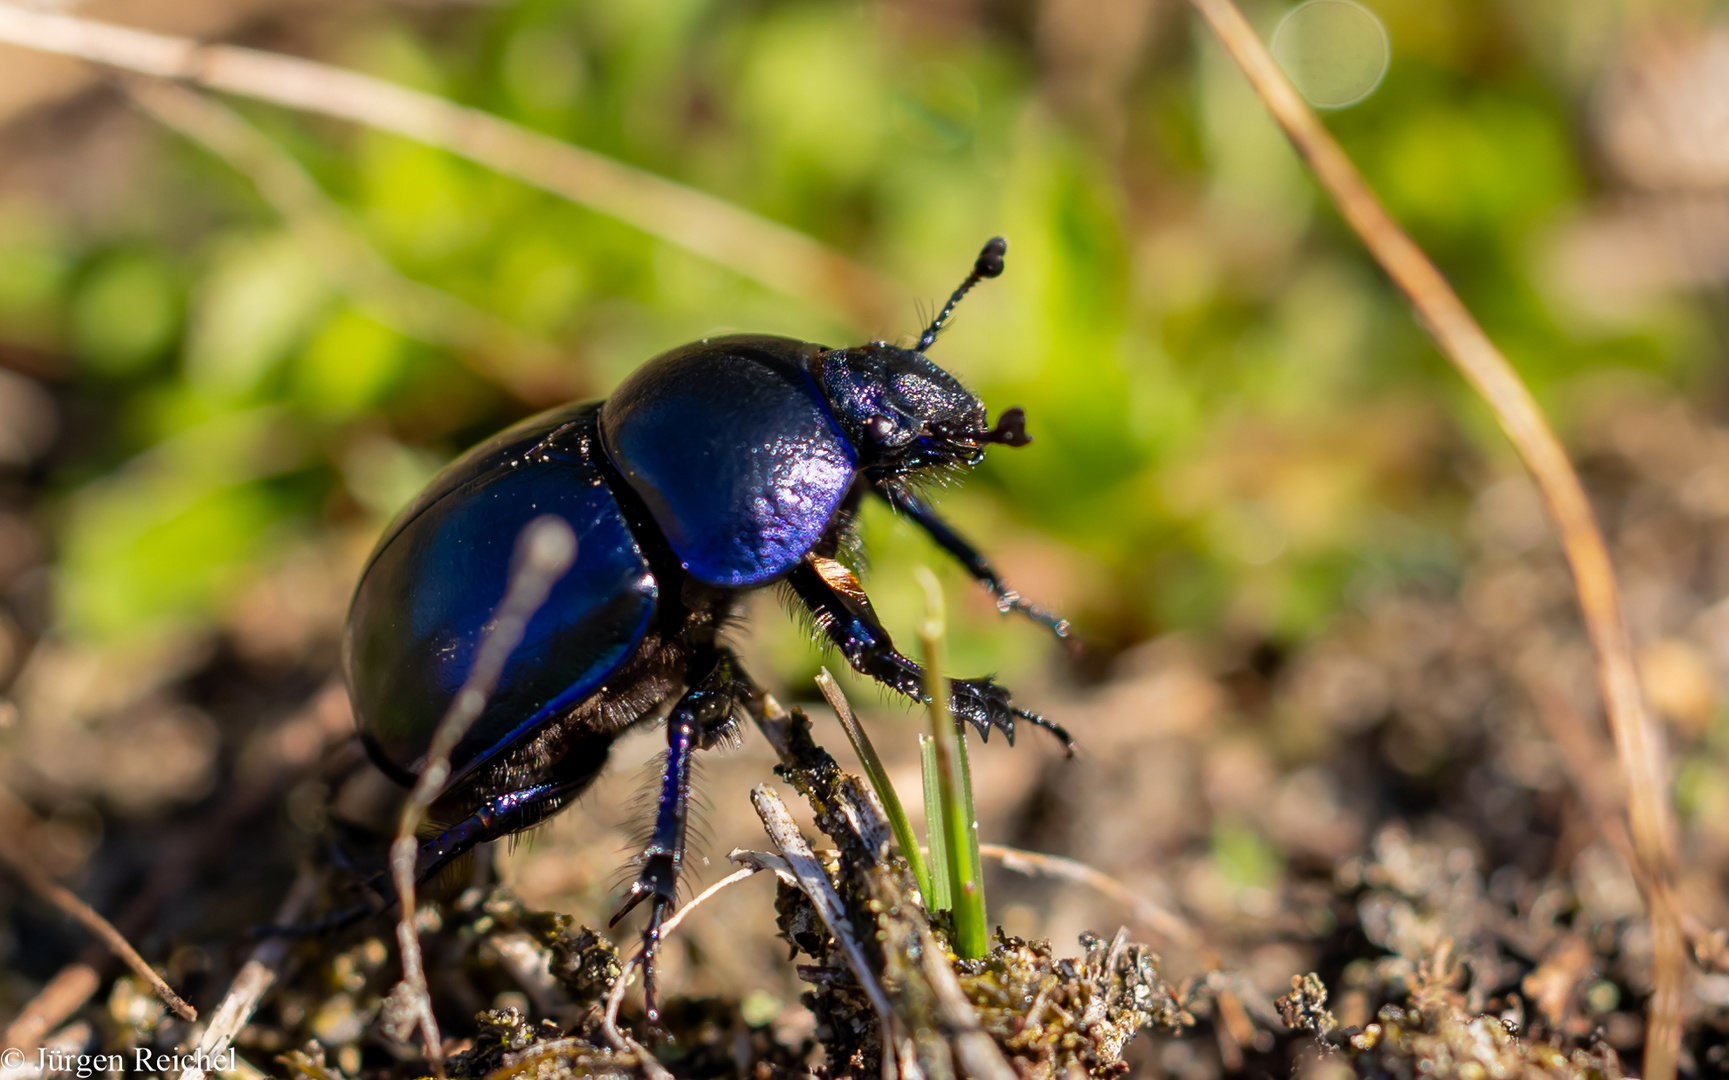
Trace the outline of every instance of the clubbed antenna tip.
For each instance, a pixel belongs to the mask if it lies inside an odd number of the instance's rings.
[[[959,302],[979,280],[999,277],[1003,271],[1007,240],[999,236],[990,239],[984,246],[976,260],[972,271],[952,295],[941,311],[921,336],[915,351],[923,352],[933,345],[939,333],[947,323]]]
[[[1004,258],[1007,248],[1006,238],[997,235],[987,242],[977,258],[972,276],[976,279],[987,279],[999,277],[1004,270]]]

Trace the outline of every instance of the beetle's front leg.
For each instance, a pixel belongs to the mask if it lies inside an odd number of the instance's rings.
[[[873,484],[873,489],[894,508],[907,515],[938,544],[958,560],[972,576],[989,590],[1001,612],[1017,612],[1044,626],[1072,646],[1071,627],[1067,620],[1027,600],[1015,590],[1009,587],[986,557],[973,545],[961,536],[926,503],[904,485],[885,480]]]
[[[810,553],[787,578],[790,587],[810,611],[820,631],[839,649],[854,669],[920,704],[927,701],[924,672],[916,663],[898,652],[875,614],[867,595],[853,573],[834,559]],[[986,740],[992,727],[1002,730],[1012,746],[1017,718],[1047,729],[1062,740],[1069,755],[1074,754],[1074,741],[1065,729],[1040,715],[1012,705],[1009,691],[988,678],[950,681],[951,709],[955,716],[972,723]]]
[[[655,966],[663,924],[676,903],[676,891],[684,857],[689,809],[692,758],[695,751],[713,745],[732,725],[735,706],[755,689],[730,651],[718,648],[693,665],[691,686],[667,716],[668,748],[654,826],[649,843],[638,859],[639,873],[610,923],[614,925],[643,901],[653,899],[648,921],[644,930],[642,962],[647,1018],[651,1024],[659,1021]]]

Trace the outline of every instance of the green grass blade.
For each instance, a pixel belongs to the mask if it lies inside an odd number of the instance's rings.
[[[989,939],[977,845],[975,817],[968,784],[963,781],[964,761],[963,737],[949,708],[949,687],[943,675],[943,606],[940,585],[928,568],[920,567],[917,574],[926,594],[927,613],[919,628],[923,646],[942,823],[947,848],[946,859],[950,872],[955,932],[952,944],[958,957],[977,958],[987,954]]]
[[[956,736],[955,743],[957,774],[961,805],[964,809],[967,826],[967,842],[963,849],[967,854],[968,880],[977,883],[980,893],[980,918],[983,923],[982,878],[982,860],[970,768],[970,759],[964,727],[957,721],[955,725]]]
[[[908,817],[868,736],[829,671],[824,666],[816,679],[817,687],[834,710],[888,818],[897,843],[910,867],[929,910],[935,911],[930,874]]]
[[[926,831],[929,847],[929,866],[932,877],[932,888],[930,906],[932,912],[952,910],[952,883],[947,853],[935,740],[925,735],[920,736]]]

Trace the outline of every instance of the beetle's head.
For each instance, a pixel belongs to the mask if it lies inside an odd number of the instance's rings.
[[[876,472],[900,473],[947,467],[976,465],[982,460],[985,446],[996,441],[1017,446],[1025,443],[1024,415],[1018,408],[1007,411],[995,429],[988,425],[985,406],[954,377],[920,352],[879,343],[824,352],[819,361],[819,380],[837,419],[859,453],[860,466]]]
[[[1007,243],[998,237],[986,244],[973,270],[913,348],[904,349],[880,342],[822,353],[816,364],[816,375],[836,417],[859,453],[860,466],[875,472],[892,474],[979,464],[989,443],[1023,446],[1031,441],[1024,428],[1024,412],[1018,407],[1003,412],[994,428],[988,424],[985,406],[953,376],[925,356],[962,296],[979,280],[1000,275]]]

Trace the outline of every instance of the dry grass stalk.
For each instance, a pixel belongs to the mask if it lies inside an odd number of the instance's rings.
[[[1006,869],[1029,876],[1042,875],[1083,885],[1117,901],[1130,910],[1137,921],[1174,944],[1196,948],[1205,946],[1201,936],[1182,916],[1137,894],[1115,878],[1091,866],[1073,859],[1029,851],[999,844],[981,843],[979,849],[982,856],[999,861]]]
[[[1697,953],[1708,954],[1716,950],[1711,929],[1686,908],[1672,880],[1653,880],[1640,860],[1621,811],[1621,776],[1612,757],[1604,752],[1586,720],[1563,693],[1538,674],[1527,672],[1522,678],[1536,705],[1540,720],[1562,753],[1584,808],[1604,840],[1625,863],[1648,903],[1656,902],[1677,922],[1684,937]]]
[[[237,974],[212,1016],[209,1025],[197,1046],[198,1058],[210,1061],[225,1053],[250,1019],[264,995],[274,983],[293,942],[287,936],[270,937],[259,944]],[[310,871],[301,871],[276,913],[275,922],[279,925],[289,925],[299,921],[317,894],[319,875]],[[179,1080],[204,1080],[206,1071],[190,1065],[180,1075]]]
[[[842,946],[855,976],[876,1010],[885,1033],[892,1028],[893,1008],[845,914],[844,904],[778,794],[766,785],[759,785],[751,792],[751,800],[770,839],[785,860],[800,890],[808,896],[830,932]]]
[[[81,959],[62,968],[25,1006],[11,1022],[0,1040],[5,1047],[29,1050],[42,1045],[49,1032],[93,997],[102,984],[102,973],[91,963]]]
[[[1649,1011],[1645,1066],[1646,1080],[1671,1080],[1680,1041],[1685,952],[1678,920],[1661,898],[1674,876],[1674,828],[1667,793],[1668,774],[1660,735],[1642,697],[1617,587],[1605,543],[1580,480],[1526,386],[1427,255],[1396,224],[1344,152],[1281,71],[1260,38],[1231,0],[1193,0],[1347,221],[1409,300],[1441,350],[1489,405],[1540,487],[1571,567],[1588,634],[1594,646],[1606,713],[1627,787],[1627,813],[1636,855],[1659,895],[1647,897],[1653,920],[1656,984]]]
[[[437,1075],[443,1077],[443,1056],[440,1036],[429,993],[416,927],[415,887],[419,849],[418,828],[451,776],[450,755],[484,709],[509,657],[520,642],[531,618],[543,605],[554,584],[570,569],[577,552],[577,537],[564,519],[548,514],[530,521],[518,537],[508,589],[477,649],[468,677],[439,723],[414,786],[402,810],[397,832],[390,849],[390,868],[401,912],[397,929],[404,979],[422,1035],[426,1057]]]
[[[34,815],[8,791],[0,789],[0,856],[0,860],[34,892],[84,927],[102,942],[105,948],[151,986],[155,993],[178,1015],[189,1022],[196,1021],[198,1015],[143,958],[116,927],[71,891],[54,880],[38,866],[23,842],[35,824]],[[89,981],[79,975],[79,986]]]
[[[866,330],[886,325],[902,310],[898,295],[875,274],[798,231],[759,216],[719,198],[476,110],[369,76],[296,57],[152,33],[72,16],[0,4],[0,41],[35,50],[76,57],[135,73],[177,80],[367,125],[434,146],[623,222],[775,290],[821,307]]]

